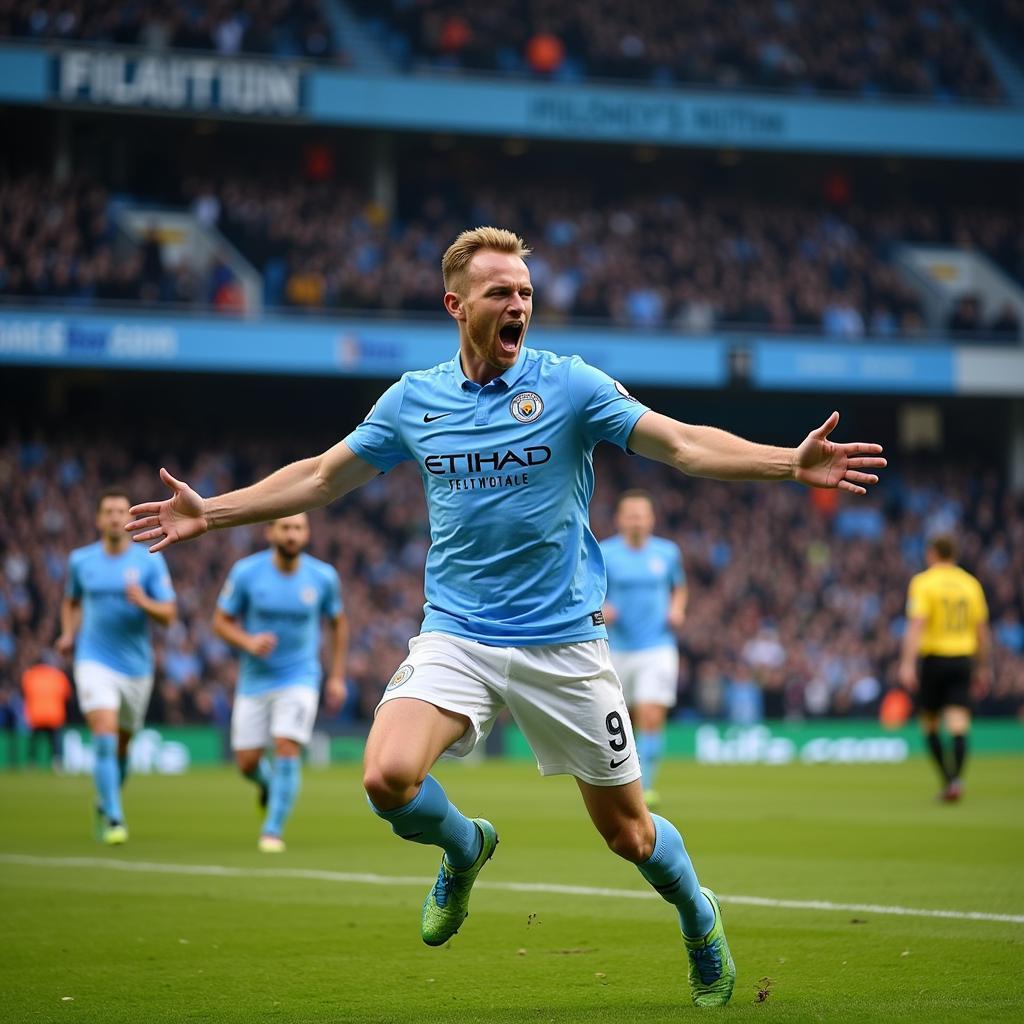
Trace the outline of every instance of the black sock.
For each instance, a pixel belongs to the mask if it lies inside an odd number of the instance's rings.
[[[925,739],[929,750],[942,775],[944,782],[948,782],[951,779],[947,768],[942,745],[939,735],[937,731],[925,732]]]
[[[123,787],[127,778],[129,769],[129,765],[127,753],[118,756],[119,784]]]
[[[953,735],[953,766],[952,777],[959,779],[962,773],[967,751],[967,738],[965,734]]]

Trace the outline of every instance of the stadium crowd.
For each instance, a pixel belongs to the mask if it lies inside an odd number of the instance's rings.
[[[224,57],[246,54],[288,57],[340,59],[344,57],[323,12],[320,0],[162,0],[126,3],[115,0],[47,0],[0,0],[0,37],[140,46],[157,49],[176,48],[213,52]]]
[[[923,566],[924,540],[935,531],[951,531],[959,538],[964,564],[980,577],[990,602],[995,643],[995,683],[981,708],[989,713],[1024,714],[1024,497],[1004,493],[998,475],[947,467],[903,476],[890,471],[874,498],[846,500],[835,492],[809,492],[796,486],[740,485],[681,479],[662,467],[601,448],[592,523],[599,539],[611,534],[615,496],[625,487],[642,486],[654,493],[659,515],[658,532],[681,543],[690,591],[688,619],[681,635],[680,714],[745,723],[764,716],[875,715],[885,693],[894,686],[907,580]],[[158,450],[129,449],[117,437],[66,433],[55,437],[9,435],[0,450],[0,707],[15,708],[19,676],[56,638],[69,551],[94,540],[95,495],[115,479],[139,499],[155,496],[155,465],[165,462],[205,494],[244,484],[317,447],[322,438],[298,446],[251,436],[224,437],[216,449],[197,450],[196,437],[167,435]],[[422,574],[429,532],[419,479],[407,464],[313,517],[311,552],[338,567],[351,626],[350,699],[343,717],[366,720],[421,620]],[[212,610],[231,563],[265,544],[256,526],[213,536],[167,551],[181,618],[170,629],[158,631],[158,671],[152,717],[163,722],[206,721],[224,725],[228,718],[237,662],[211,628]],[[197,452],[192,457],[173,457],[168,452]]]
[[[437,311],[439,307],[437,256],[466,223],[514,223],[536,249],[530,265],[538,292],[538,317],[547,321],[594,320],[634,328],[670,328],[696,332],[741,325],[781,333],[812,329],[836,337],[919,337],[926,333],[920,300],[889,262],[900,241],[952,244],[984,252],[1024,280],[1024,230],[1016,216],[988,207],[870,206],[749,197],[728,191],[702,193],[699,199],[677,192],[621,194],[610,199],[583,185],[530,184],[513,190],[477,188],[464,203],[431,192],[415,195],[391,216],[358,188],[330,183],[230,177],[217,184],[188,178],[179,197],[203,223],[221,230],[263,275],[266,306],[308,311],[356,310]],[[0,297],[98,304],[119,300],[236,309],[231,276],[221,264],[201,274],[184,265],[166,266],[155,238],[132,244],[114,229],[110,194],[85,178],[59,184],[37,175],[0,179]],[[968,308],[944,326],[980,338],[1013,340],[1021,328],[1010,309],[986,318]]]
[[[610,0],[578,0],[570,5],[553,0],[498,0],[484,5],[465,0],[354,0],[353,5],[376,23],[391,49],[407,66],[517,73],[566,80],[595,77],[639,80],[660,85],[682,83],[737,89],[753,87],[811,93],[848,93],[870,98],[888,94],[944,100],[999,101],[1003,92],[967,21],[952,0],[875,0],[862,4],[844,4],[829,0],[748,0],[740,5],[698,0],[682,4],[661,0],[626,5]]]

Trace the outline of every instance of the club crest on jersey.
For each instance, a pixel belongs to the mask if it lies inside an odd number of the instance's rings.
[[[316,588],[312,586],[307,586],[302,589],[300,593],[300,598],[303,603],[310,606],[315,603],[317,596]]]
[[[405,683],[410,679],[414,672],[414,666],[406,664],[401,666],[395,673],[387,685],[386,689],[391,690]]]
[[[134,567],[130,567],[124,570],[124,579],[127,584],[137,584],[140,580],[140,572],[138,568]]]
[[[516,420],[522,423],[531,423],[537,420],[543,412],[544,404],[540,396],[532,392],[521,392],[513,397],[510,403],[510,412]]]

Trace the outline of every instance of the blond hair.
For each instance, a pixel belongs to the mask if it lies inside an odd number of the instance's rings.
[[[441,264],[445,290],[457,292],[464,286],[466,271],[471,260],[476,253],[484,250],[510,254],[525,260],[533,252],[521,237],[509,230],[490,226],[482,226],[461,232],[444,253]]]

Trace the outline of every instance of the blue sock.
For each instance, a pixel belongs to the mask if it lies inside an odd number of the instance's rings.
[[[118,754],[117,761],[119,782],[119,786],[123,788],[129,773],[129,765],[127,752],[124,754]]]
[[[636,746],[639,764],[642,774],[642,782],[645,790],[653,790],[660,760],[665,746],[663,730],[653,732],[638,732],[636,739]]]
[[[243,773],[244,777],[257,785],[269,787],[271,782],[272,776],[271,766],[265,757],[261,757],[254,768],[251,771]]]
[[[637,866],[639,871],[664,899],[677,907],[682,933],[689,938],[703,938],[714,926],[714,912],[710,902],[700,891],[699,882],[678,830],[666,819],[658,815],[652,815],[656,831],[654,850],[650,858]]]
[[[120,797],[119,776],[117,760],[117,738],[114,734],[102,733],[94,737],[95,760],[94,769],[94,780],[100,804],[107,819],[117,823],[123,822],[123,813]]]
[[[297,757],[275,757],[272,773],[269,784],[269,796],[267,812],[262,831],[266,835],[281,836],[286,822],[299,792],[301,780],[301,759]]]
[[[480,854],[482,847],[482,838],[479,830],[473,821],[465,817],[449,800],[443,788],[432,776],[427,775],[417,795],[406,805],[390,810],[380,810],[370,803],[372,811],[390,823],[395,834],[404,839],[423,844],[440,846],[445,852],[452,867],[461,868],[471,866]]]

